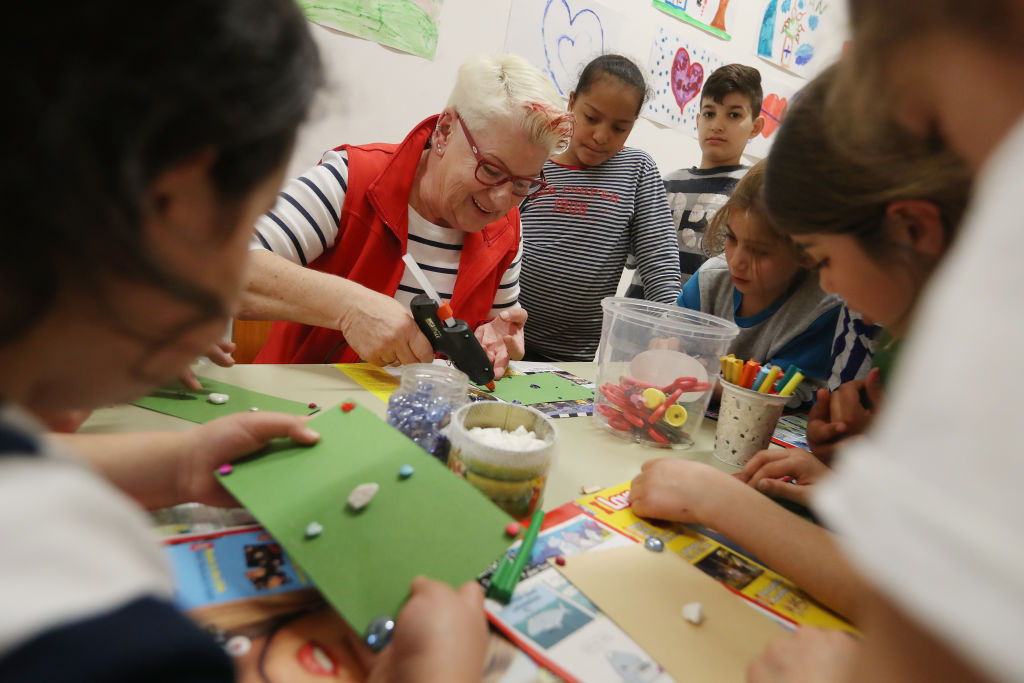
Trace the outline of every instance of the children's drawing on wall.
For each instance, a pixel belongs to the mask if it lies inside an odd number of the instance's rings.
[[[652,4],[657,9],[669,15],[691,24],[725,40],[730,40],[731,36],[727,28],[727,10],[731,0],[653,0]]]
[[[309,21],[405,52],[432,60],[436,53],[440,13],[443,0],[297,0]]]
[[[761,18],[757,47],[758,56],[775,66],[809,78],[829,64],[837,55],[843,39],[839,33],[844,30],[845,18],[841,4],[831,0],[768,0]]]
[[[749,141],[744,153],[756,157],[763,158],[768,154],[774,135],[785,116],[787,109],[797,91],[788,81],[794,79],[778,78],[766,78],[762,72],[762,82],[763,98],[761,108],[761,115],[765,120],[764,126],[759,134]]]
[[[723,64],[722,60],[698,43],[688,40],[664,27],[660,27],[652,45],[648,78],[652,93],[642,113],[644,117],[666,126],[679,129],[695,136],[697,115],[700,109],[699,94],[707,75]]]
[[[625,25],[626,17],[598,3],[582,0],[516,0],[511,6],[505,45],[506,51],[521,55],[549,75],[563,96],[567,97],[576,83],[583,67],[593,58],[605,53],[619,51],[621,27]]]

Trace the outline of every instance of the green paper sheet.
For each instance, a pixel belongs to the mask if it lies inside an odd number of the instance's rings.
[[[217,477],[269,531],[304,570],[324,596],[357,631],[363,633],[373,618],[397,615],[407,597],[411,579],[419,573],[457,586],[474,579],[505,551],[512,541],[503,531],[510,518],[480,492],[361,405],[348,413],[333,407],[308,423],[322,435],[318,444],[306,447],[285,443],[265,454],[237,462],[232,473]],[[352,489],[365,482],[377,482],[381,488],[371,502],[359,512],[353,512],[345,503]],[[305,527],[314,520],[323,526],[322,535],[306,540]],[[400,480],[397,472],[404,463],[416,468],[409,479]]]
[[[524,405],[562,401],[594,399],[593,390],[575,383],[550,371],[530,374],[506,376],[495,382],[495,389],[493,395],[507,402],[517,401]]]
[[[162,388],[135,402],[137,406],[193,422],[202,424],[223,416],[247,411],[256,406],[261,411],[281,412],[297,415],[310,415],[316,413],[320,408],[310,408],[308,404],[269,395],[205,377],[197,377],[203,387],[201,391],[193,391],[188,389]],[[210,393],[225,393],[231,398],[226,403],[217,405],[207,401]]]

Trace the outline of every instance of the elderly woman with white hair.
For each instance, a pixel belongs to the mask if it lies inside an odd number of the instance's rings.
[[[319,165],[286,185],[272,210],[258,220],[246,292],[238,316],[243,319],[275,320],[270,336],[255,362],[280,363],[350,362],[361,359],[381,365],[430,362],[434,351],[411,317],[409,301],[423,290],[401,258],[409,252],[441,297],[449,300],[455,316],[474,328],[500,377],[510,358],[522,358],[525,311],[518,306],[521,234],[518,206],[524,197],[545,187],[542,169],[546,159],[565,148],[572,133],[572,121],[551,81],[522,58],[509,54],[471,57],[461,67],[445,110],[419,123],[400,144],[343,145],[326,153]]]

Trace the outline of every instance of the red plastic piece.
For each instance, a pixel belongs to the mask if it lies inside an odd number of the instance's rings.
[[[519,534],[521,530],[521,526],[519,522],[513,521],[507,524],[505,528],[505,534],[511,537],[515,537]]]
[[[342,411],[346,413],[352,411],[355,407],[355,403],[351,402],[345,402],[340,405]]]

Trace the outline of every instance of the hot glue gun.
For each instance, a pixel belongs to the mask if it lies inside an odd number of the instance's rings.
[[[458,369],[465,373],[473,383],[486,386],[493,391],[494,369],[485,351],[476,338],[473,331],[465,321],[454,318],[450,306],[442,301],[412,258],[407,253],[403,259],[422,287],[428,293],[416,295],[410,305],[412,314],[420,330],[429,340],[434,351],[446,355]]]

